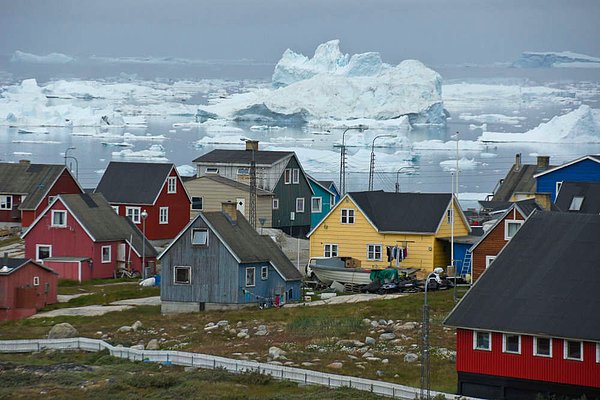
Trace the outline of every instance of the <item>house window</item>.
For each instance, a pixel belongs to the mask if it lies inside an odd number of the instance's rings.
[[[279,199],[277,198],[273,198],[273,201],[272,206],[273,210],[278,210],[279,208]]]
[[[48,196],[48,204],[51,204],[54,200],[57,197],[55,196]],[[22,200],[23,202],[23,199]]]
[[[506,220],[505,223],[505,240],[510,240],[516,233],[523,223],[525,221],[517,220]]]
[[[296,212],[292,211],[290,213],[290,221],[294,221],[295,219],[295,213]]]
[[[237,174],[240,175],[249,175],[250,173],[250,169],[247,167],[243,167],[245,168],[238,168],[237,170]]]
[[[487,269],[492,263],[496,257],[497,256],[486,256],[485,261],[486,261],[485,268]]]
[[[264,266],[262,267],[261,268],[261,279],[263,280],[267,280],[268,278],[268,266]]]
[[[298,184],[299,182],[299,169],[296,168],[292,170],[292,183],[294,184]]]
[[[119,214],[119,206],[112,206],[112,207],[116,214]]]
[[[287,301],[292,301],[293,297],[293,288],[290,288],[287,293]]]
[[[338,245],[336,244],[325,244],[324,247],[324,257],[337,257],[338,255]]]
[[[292,179],[291,176],[291,169],[285,169],[284,174],[284,184],[291,184]]]
[[[51,215],[52,219],[51,226],[54,227],[66,227],[67,225],[66,221],[67,217],[67,212],[62,210],[52,210],[52,214]]]
[[[167,207],[160,207],[159,212],[159,224],[168,224],[168,216],[169,208]]]
[[[535,356],[546,357],[552,357],[552,342],[551,338],[535,337],[533,339],[533,353]]]
[[[33,286],[39,286],[40,282],[40,280],[38,276],[34,276],[33,279]]]
[[[193,197],[192,198],[192,210],[202,210],[203,208],[203,197],[199,197],[195,196]]]
[[[175,266],[174,269],[174,283],[177,284],[191,284],[191,267],[187,266]]]
[[[208,174],[218,174],[220,169],[212,167],[208,167],[205,169],[205,173]]]
[[[380,244],[368,244],[367,247],[367,258],[368,260],[377,261],[381,261],[382,259],[382,245]]]
[[[126,207],[126,216],[131,219],[132,223],[139,224],[141,221],[141,208],[139,207]]]
[[[52,246],[50,245],[42,245],[38,244],[37,246],[36,244],[36,260],[39,261],[52,256]]]
[[[521,350],[521,346],[520,335],[504,334],[503,337],[503,352],[508,353],[520,354]]]
[[[303,213],[304,211],[305,199],[303,198],[296,198],[296,212],[299,213]]]
[[[564,358],[570,360],[583,361],[583,342],[579,341],[564,340]]]
[[[573,197],[573,198],[569,208],[569,211],[580,211],[581,209],[582,203],[584,199],[584,197],[577,196]]]
[[[474,331],[474,349],[478,350],[482,350],[491,351],[492,346],[491,339],[491,332]]]
[[[452,224],[452,211],[453,210],[449,209],[447,211],[447,222],[448,224]]]
[[[172,194],[176,193],[177,181],[177,177],[168,177],[167,180],[167,193]]]
[[[8,209],[8,210],[12,209],[13,200],[12,195],[0,195],[0,209]]]
[[[195,245],[202,245],[206,246],[208,242],[208,230],[206,229],[192,229],[192,244]]]
[[[555,184],[555,200],[558,196],[558,194],[561,188],[563,182],[561,181],[557,181]]]
[[[596,363],[600,363],[600,343],[596,343]]]
[[[311,200],[311,212],[314,213],[318,213],[322,212],[322,199],[319,197],[312,197]]]
[[[253,267],[246,268],[245,286],[248,287],[254,287],[255,285],[255,268]]]
[[[341,223],[344,224],[354,224],[355,216],[355,210],[353,209],[341,209]]]
[[[101,251],[102,258],[101,256],[102,263],[109,263],[111,260],[111,246],[109,245],[107,246],[102,246]]]

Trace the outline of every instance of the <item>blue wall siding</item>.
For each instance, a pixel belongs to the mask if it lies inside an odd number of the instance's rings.
[[[238,303],[256,303],[269,299],[274,299],[277,294],[281,296],[280,302],[287,301],[296,301],[300,299],[300,281],[286,282],[272,266],[270,263],[254,263],[250,264],[239,264],[239,278]],[[247,268],[255,268],[255,287],[246,287],[246,272]],[[261,279],[261,270],[264,265],[268,268],[268,276],[266,280]],[[290,299],[285,296],[292,288],[292,298]]]
[[[311,180],[309,180],[311,186],[315,193],[313,197],[320,197],[322,200],[322,210],[319,214],[311,211],[311,229],[313,229],[329,212],[334,205],[335,205],[334,198],[330,193],[322,188],[322,187]],[[309,207],[312,207],[312,198],[310,203],[309,201]]]
[[[543,175],[537,178],[537,192],[542,193],[551,193],[551,200],[554,202],[556,198],[556,182],[564,182],[568,181],[575,182],[600,182],[600,163],[585,159],[575,164],[574,164]]]
[[[472,246],[472,244],[456,243],[454,243],[454,258],[457,271],[461,271],[464,261],[467,250]]]
[[[331,192],[335,194],[334,201],[333,205],[337,204],[341,198],[341,196],[337,189],[335,185],[330,185],[328,188]]]

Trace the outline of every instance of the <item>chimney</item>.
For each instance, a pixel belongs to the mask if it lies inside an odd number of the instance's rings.
[[[259,141],[255,140],[246,140],[246,150],[249,151],[257,151],[259,150],[258,145],[259,147]]]
[[[521,162],[521,153],[517,153],[515,156],[515,164],[514,169],[515,171],[519,171],[520,170],[522,165]]]
[[[549,168],[549,161],[550,157],[548,156],[537,156],[537,172],[541,172],[544,171]]]
[[[538,204],[546,211],[550,211],[551,209],[551,205],[550,194],[548,193],[535,193],[535,199]]]
[[[237,220],[237,210],[236,203],[230,202],[223,202],[222,205],[222,212],[228,216],[231,221],[235,223]]]
[[[21,159],[20,161],[19,159],[19,164],[28,165],[32,162],[31,161],[26,159]]]

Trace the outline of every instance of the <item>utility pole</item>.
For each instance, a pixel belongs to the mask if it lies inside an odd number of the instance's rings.
[[[253,148],[252,153],[252,160],[250,166],[250,203],[249,220],[252,227],[256,230],[256,214],[257,192],[256,167],[255,156],[255,151]]]
[[[378,135],[373,138],[371,150],[370,167],[369,172],[368,189],[369,191],[373,191],[373,180],[374,176],[375,158],[375,151],[374,153],[375,143],[376,139],[386,137],[396,137],[396,135],[388,134],[384,134],[382,135]]]
[[[350,130],[357,130],[361,132],[368,129],[368,126],[360,124],[359,126],[348,127],[343,131],[342,136],[342,141],[340,151],[340,177],[339,175],[340,194],[343,196],[346,192],[346,161],[347,155],[346,157],[345,134]]]

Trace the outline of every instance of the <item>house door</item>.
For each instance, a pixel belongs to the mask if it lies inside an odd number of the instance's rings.
[[[244,216],[245,214],[245,199],[243,198],[237,198],[236,201],[236,206],[237,210],[241,212]]]
[[[126,244],[124,243],[119,243],[117,249],[117,269],[124,268],[126,267]]]

